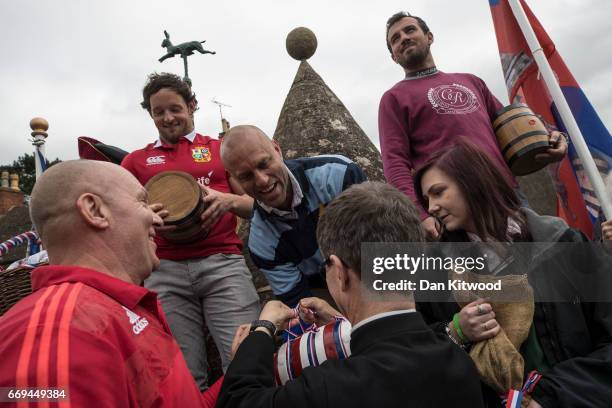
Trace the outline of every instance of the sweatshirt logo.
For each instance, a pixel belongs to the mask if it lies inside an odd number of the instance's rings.
[[[452,84],[450,85],[440,85],[436,87],[430,88],[427,94],[428,99],[438,114],[467,114],[473,112],[479,108],[479,104],[475,94],[471,89],[459,84]]]
[[[122,306],[126,313],[130,323],[132,326],[132,330],[134,334],[139,335],[146,327],[149,324],[146,318],[141,317],[134,312],[128,309],[124,306]]]

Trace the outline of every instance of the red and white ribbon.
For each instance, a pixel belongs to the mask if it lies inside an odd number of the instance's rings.
[[[513,389],[509,391],[505,399],[502,400],[502,406],[505,408],[520,408],[523,397],[532,393],[535,387],[539,381],[542,377],[536,370],[530,372],[527,379],[524,384],[521,390],[517,390]]]
[[[282,385],[288,381],[300,376],[303,369],[310,366],[314,367],[318,366],[328,359],[344,359],[351,355],[350,346],[351,325],[349,321],[342,317],[336,317],[333,322],[321,327],[314,325],[308,327],[302,335],[296,338],[289,338],[279,349],[274,358],[275,377],[277,384]]]
[[[30,240],[35,240],[40,244],[40,240],[38,236],[35,231],[28,231],[13,237],[6,241],[0,244],[0,256],[4,256],[7,253],[12,249],[23,244],[32,241]]]

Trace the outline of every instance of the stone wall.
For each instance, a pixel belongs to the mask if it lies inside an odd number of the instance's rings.
[[[24,196],[23,192],[9,188],[5,187],[0,187],[0,216],[5,215],[12,207],[19,206],[23,206]]]

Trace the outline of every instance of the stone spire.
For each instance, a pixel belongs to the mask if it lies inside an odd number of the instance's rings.
[[[313,32],[305,27],[299,27],[289,33],[286,41],[287,51],[293,58],[301,62],[280,114],[273,138],[279,143],[286,159],[323,154],[342,154],[352,159],[364,170],[370,180],[384,180],[380,153],[360,127],[340,100],[323,81],[306,60],[316,52],[317,40]]]

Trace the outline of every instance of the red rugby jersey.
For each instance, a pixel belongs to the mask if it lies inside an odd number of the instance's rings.
[[[199,183],[225,193],[232,193],[227,173],[220,159],[220,141],[207,136],[196,134],[191,141],[188,136],[180,138],[176,144],[164,144],[159,141],[149,144],[143,149],[137,150],[126,156],[122,162],[122,166],[131,172],[144,185],[152,177],[161,172],[168,171],[183,171],[192,175]],[[178,260],[200,258],[219,253],[232,254],[241,254],[242,242],[236,234],[236,217],[230,212],[224,214],[205,239],[186,244],[173,244],[160,237],[155,238],[158,246],[157,254],[161,259]]]
[[[46,266],[35,269],[32,274],[32,284],[34,292],[9,309],[0,319],[0,387],[62,388],[68,396],[59,406],[71,407],[136,407],[165,406],[190,407],[213,406],[219,388],[218,384],[202,396],[189,371],[179,347],[173,338],[155,293],[141,287],[90,269],[71,266]]]

